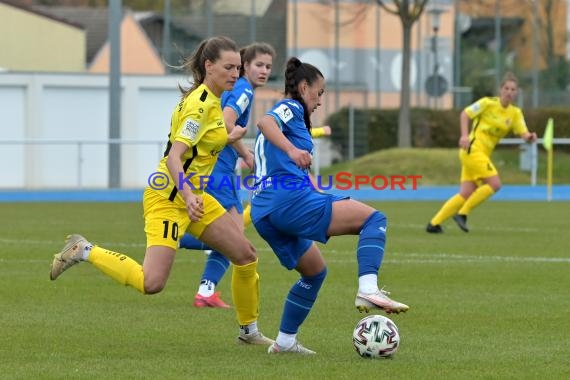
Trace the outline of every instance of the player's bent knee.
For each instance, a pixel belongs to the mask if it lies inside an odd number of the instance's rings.
[[[256,261],[257,257],[256,251],[253,245],[247,240],[238,247],[237,246],[235,251],[236,253],[231,261],[233,264],[240,265],[246,265]]]
[[[365,221],[361,228],[361,231],[368,227],[372,227],[375,230],[377,230],[385,234],[387,224],[387,220],[386,215],[376,209]]]
[[[149,294],[150,295],[159,293],[164,289],[166,282],[165,280],[159,279],[149,279],[145,278],[144,285],[145,294]]]
[[[314,279],[314,280],[320,283],[323,283],[327,275],[328,270],[326,266],[324,266],[324,268],[316,275],[311,278]]]

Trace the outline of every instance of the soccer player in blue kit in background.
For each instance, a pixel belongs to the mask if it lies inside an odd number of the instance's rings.
[[[302,276],[293,285],[286,298],[278,335],[275,342],[267,350],[272,354],[288,352],[311,354],[315,352],[301,345],[297,339],[298,330],[312,308],[327,272],[326,263],[315,241],[326,243],[330,236],[347,235],[360,235],[356,251],[359,282],[355,305],[361,312],[376,308],[389,313],[398,313],[407,311],[409,307],[388,297],[388,293],[378,288],[378,274],[384,253],[387,223],[384,215],[370,206],[347,197],[318,192],[310,186],[309,173],[312,157],[313,145],[310,116],[320,104],[325,88],[325,81],[321,72],[314,66],[293,57],[288,60],[285,73],[285,97],[266,113],[257,124],[260,131],[255,142],[255,168],[256,184],[253,191],[251,216],[255,227],[260,235],[271,247],[283,266],[289,270],[295,269]]]

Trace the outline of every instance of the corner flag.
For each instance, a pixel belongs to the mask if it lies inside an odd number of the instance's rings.
[[[553,119],[549,117],[547,124],[543,137],[543,145],[545,149],[549,151],[552,150],[553,140]]]
[[[547,124],[543,137],[543,145],[547,152],[547,200],[550,201],[552,200],[553,170],[553,129],[554,127],[552,118],[549,118]]]

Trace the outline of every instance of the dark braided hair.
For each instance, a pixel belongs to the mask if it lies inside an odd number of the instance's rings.
[[[299,89],[299,85],[302,81],[306,81],[309,86],[320,77],[324,79],[324,77],[320,70],[311,64],[302,62],[297,57],[292,57],[287,61],[285,73],[285,96],[289,97],[301,103],[304,109],[304,120],[307,128],[310,132],[312,127],[310,118],[311,113],[301,96]]]

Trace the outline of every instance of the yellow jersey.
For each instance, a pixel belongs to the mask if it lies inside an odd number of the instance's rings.
[[[220,98],[214,94],[202,83],[197,89],[181,100],[172,113],[169,138],[164,155],[159,164],[157,171],[165,174],[168,179],[164,181],[166,188],[155,191],[184,208],[185,204],[177,189],[166,165],[167,158],[171,147],[174,142],[182,142],[189,148],[182,157],[184,173],[177,173],[180,179],[181,186],[191,186],[195,194],[202,194],[205,186],[204,178],[210,175],[216,163],[219,154],[226,145],[228,136],[221,108]]]
[[[481,152],[490,156],[497,143],[510,132],[519,135],[528,131],[522,112],[519,108],[511,104],[505,108],[502,106],[498,97],[484,97],[463,109],[472,121],[472,128],[469,136],[470,142],[468,152]]]

